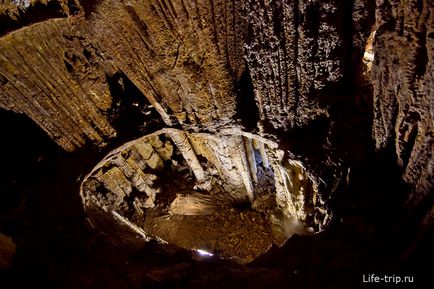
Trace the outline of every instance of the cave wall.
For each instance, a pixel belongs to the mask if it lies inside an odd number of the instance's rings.
[[[158,111],[168,126],[179,123],[185,127],[210,128],[233,122],[236,107],[234,88],[234,80],[239,78],[243,69],[242,46],[245,29],[239,13],[241,2],[209,1],[106,1],[98,7],[95,17],[91,20],[96,42],[111,55],[122,70],[140,89]]]
[[[91,45],[79,32],[76,22],[72,17],[64,19],[51,19],[14,32],[1,38],[0,65],[1,80],[2,84],[0,106],[18,113],[25,113],[48,133],[50,137],[66,150],[71,151],[82,146],[87,142],[100,143],[116,134],[104,112],[108,111],[112,104],[112,98],[106,78],[106,73],[110,73],[111,67],[99,59]]]
[[[175,129],[163,129],[127,143],[112,151],[97,164],[83,179],[80,192],[84,206],[88,212],[101,212],[120,216],[140,228],[144,213],[149,209],[161,205],[160,199],[170,198],[186,189],[180,189],[180,182],[192,192],[202,196],[207,196],[216,204],[225,202],[234,206],[246,204],[256,208],[269,202],[269,211],[279,209],[287,218],[303,226],[308,232],[315,233],[323,230],[331,221],[331,213],[318,191],[318,185],[315,178],[308,173],[300,162],[289,160],[284,151],[279,149],[277,143],[253,134],[235,130],[222,131],[217,134],[199,133],[191,133]]]
[[[261,120],[265,126],[270,125],[275,128],[286,129],[296,127],[304,127],[312,121],[322,116],[327,117],[328,113],[327,106],[334,102],[340,90],[346,85],[351,85],[353,78],[352,74],[356,74],[358,62],[361,58],[363,48],[372,23],[372,3],[368,1],[354,1],[352,5],[343,1],[248,1],[246,8],[251,31],[246,46],[246,57],[255,89],[255,97],[257,102]]]
[[[266,9],[267,3],[251,1],[189,1],[102,1],[89,10],[74,2],[75,12],[68,18],[58,16],[30,25],[24,16],[33,12],[37,4],[45,3],[47,7],[56,3],[65,10],[65,1],[32,1],[28,6],[17,6],[7,1],[0,10],[6,23],[21,22],[23,27],[6,33],[2,40],[2,107],[26,113],[42,127],[65,149],[73,150],[88,142],[99,144],[116,135],[108,113],[114,98],[109,86],[114,74],[122,72],[141,92],[158,112],[167,126],[181,124],[184,128],[205,129],[238,124],[237,116],[245,107],[236,106],[246,98],[255,99],[262,127],[281,129],[307,125],[310,121],[327,116],[327,107],[337,96],[331,89],[344,85],[344,81],[352,81],[350,76],[355,70],[350,65],[361,59],[362,48],[369,31],[370,19],[370,6],[363,1],[356,1],[353,8],[338,1],[292,1],[272,2],[271,10]],[[254,93],[240,89],[240,80],[246,68],[253,84]],[[22,98],[27,104],[25,111],[16,102],[17,89],[22,91]],[[71,94],[58,92],[71,87]],[[40,114],[40,110],[45,111],[45,118]],[[13,17],[19,11],[21,18]],[[247,117],[256,118],[253,113]]]
[[[433,54],[434,50],[434,5],[432,1],[377,1],[376,18],[376,37],[374,45],[375,59],[372,68],[372,76],[374,91],[374,115],[373,132],[377,149],[384,149],[391,148],[395,151],[398,162],[401,167],[404,180],[413,185],[416,189],[411,198],[411,202],[416,204],[424,200],[433,190],[433,171],[434,161],[433,154],[434,80]]]
[[[222,127],[241,127],[240,115],[258,122],[258,126],[251,129],[271,137],[291,136],[293,128],[310,130],[316,120],[325,120],[324,133],[314,133],[304,140],[303,133],[291,137],[298,145],[297,149],[288,148],[292,159],[302,160],[325,190],[331,191],[330,180],[342,178],[341,161],[333,153],[336,137],[332,123],[339,120],[329,111],[354,97],[349,91],[359,84],[364,46],[372,28],[376,30],[374,45],[375,56],[371,79],[374,89],[374,106],[373,133],[378,149],[393,148],[403,169],[403,178],[422,193],[413,195],[420,200],[432,190],[432,92],[433,82],[432,55],[433,47],[432,32],[433,4],[429,1],[377,1],[375,13],[373,1],[357,0],[350,4],[345,1],[205,1],[90,1],[37,0],[33,1],[2,1],[0,5],[1,34],[0,43],[0,107],[27,115],[66,151],[78,150],[86,145],[99,146],[112,142],[120,132],[116,127],[117,90],[123,92],[126,80],[135,87],[152,111],[158,113],[165,126],[180,126],[187,130],[214,131]],[[246,100],[255,103],[258,117],[254,113],[242,114]],[[253,92],[249,92],[240,84],[244,75],[252,81]],[[305,148],[302,144],[308,142],[317,146]],[[34,11],[43,11],[37,18]]]
[[[84,19],[84,9],[76,13],[74,17],[49,19],[11,32],[2,38],[2,107],[27,114],[35,121],[60,145],[71,152],[87,143],[100,144],[116,135],[108,113],[113,105],[114,94],[109,84],[120,70],[141,92],[158,112],[166,125],[180,124],[187,128],[211,128],[234,122],[236,99],[234,86],[244,70],[243,47],[246,24],[241,18],[240,3],[226,3],[214,1],[211,6],[207,1],[187,3],[179,2],[166,4],[159,1],[142,2],[138,1],[105,1]],[[2,5],[2,12],[5,17],[11,14],[11,3]],[[24,7],[19,11],[31,13],[30,9]]]

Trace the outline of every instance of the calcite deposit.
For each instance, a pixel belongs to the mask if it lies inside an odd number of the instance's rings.
[[[155,228],[148,225],[159,220],[159,227],[173,226],[174,220],[169,215],[184,215],[183,221],[200,224],[201,218],[196,216],[211,215],[214,221],[220,220],[225,215],[222,211],[232,212],[240,206],[253,209],[252,213],[240,212],[240,217],[244,214],[253,214],[252,219],[263,218],[271,230],[273,222],[278,226],[288,222],[297,223],[300,229],[296,233],[312,233],[322,231],[332,218],[318,190],[318,185],[301,164],[284,158],[285,152],[279,149],[276,143],[252,134],[233,130],[223,131],[218,134],[196,133],[187,133],[182,130],[165,129],[132,141],[109,153],[83,180],[81,194],[85,208],[97,219],[102,210],[107,214],[112,214],[117,220],[141,230],[147,238],[170,239],[161,228],[154,234]],[[180,243],[199,232],[186,229],[177,238]],[[211,250],[219,246],[226,256],[229,249],[225,245],[216,242]],[[275,243],[281,244],[281,235],[275,237]],[[208,227],[220,226],[210,221]],[[233,252],[234,256],[241,257],[239,253]],[[194,241],[190,248],[198,246]],[[247,244],[255,241],[250,239]],[[256,255],[264,252],[258,251]]]
[[[192,212],[179,204],[193,204],[198,215],[210,215],[220,207],[245,205],[254,210],[265,206],[269,221],[280,220],[282,224],[295,224],[301,233],[322,231],[333,219],[333,196],[344,190],[351,181],[352,166],[362,159],[368,145],[358,141],[371,133],[378,154],[385,153],[401,168],[400,177],[411,188],[405,203],[410,210],[423,208],[421,215],[430,216],[433,187],[433,99],[434,5],[431,0],[391,1],[286,0],[266,1],[180,0],[114,1],[45,0],[15,1],[0,1],[0,108],[26,115],[66,152],[77,152],[109,146],[111,151],[83,180],[81,194],[84,206],[94,218],[114,218],[144,236],[150,235],[142,218],[161,204],[170,205],[178,195],[171,212],[182,216]],[[173,181],[186,175],[184,192],[179,192]],[[247,261],[252,259],[247,252],[243,255]]]

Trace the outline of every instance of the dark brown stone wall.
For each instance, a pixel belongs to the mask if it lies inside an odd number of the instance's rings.
[[[375,58],[372,75],[374,87],[374,117],[373,132],[376,142],[377,149],[393,148],[400,164],[404,180],[413,185],[416,189],[412,202],[417,203],[425,198],[433,189],[433,168],[434,164],[433,153],[434,79],[433,75],[434,31],[434,5],[432,1],[409,1],[405,3],[398,1],[379,1],[376,11],[377,29],[374,47],[375,53]]]

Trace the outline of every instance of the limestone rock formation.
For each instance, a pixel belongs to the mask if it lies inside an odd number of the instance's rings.
[[[405,180],[416,188],[415,193],[411,198],[412,203],[417,204],[424,201],[434,189],[433,169],[434,165],[433,150],[434,146],[433,133],[434,109],[433,104],[434,90],[433,64],[434,42],[434,17],[433,13],[434,5],[431,1],[411,1],[407,4],[396,1],[389,2],[380,2],[377,7],[376,40],[374,45],[375,57],[372,76],[374,87],[374,122],[373,131],[378,150],[392,146],[396,153]]]
[[[359,60],[369,29],[369,24],[373,17],[369,12],[372,8],[368,1],[355,1],[352,8],[346,2],[338,1],[248,1],[247,7],[248,19],[251,26],[251,34],[246,45],[246,57],[255,90],[255,95],[261,121],[274,127],[287,129],[292,127],[303,126],[323,115],[327,115],[326,104],[330,103],[334,96],[330,89],[336,87],[351,79],[351,74],[357,71],[350,67]],[[348,31],[349,27],[354,30],[352,38]],[[353,12],[354,17],[346,17]],[[343,56],[351,54],[353,58]]]
[[[266,194],[274,198],[278,208],[288,217],[301,222],[312,232],[321,231],[330,220],[330,213],[325,205],[324,198],[318,191],[318,184],[299,162],[289,161],[285,158],[285,152],[278,149],[276,143],[248,133],[228,131],[215,135],[199,133],[188,133],[172,129],[165,129],[131,142],[109,153],[83,181],[81,194],[86,208],[92,209],[99,208],[109,213],[115,211],[130,220],[139,220],[146,209],[155,207],[155,203],[162,192],[172,199],[178,194],[176,185],[172,187],[173,179],[180,178],[188,186],[189,182],[181,177],[183,169],[188,169],[195,178],[190,181],[191,201],[202,192],[204,201],[209,202],[212,195],[219,199],[235,204],[245,202],[252,205]],[[154,146],[155,139],[172,148],[169,155],[157,151]],[[266,183],[271,181],[270,192],[265,190]],[[175,171],[175,175],[165,176],[171,171]],[[219,193],[215,193],[217,187],[223,189]],[[253,148],[253,141],[257,149]],[[206,194],[210,199],[206,201]],[[182,202],[180,197],[177,203]],[[251,146],[251,150],[245,148]]]
[[[362,127],[372,126],[372,133],[378,151],[392,151],[402,169],[402,178],[413,188],[408,200],[408,207],[432,207],[433,177],[433,25],[434,6],[431,0],[390,1],[286,0],[267,1],[179,0],[124,0],[84,1],[48,0],[14,1],[0,1],[0,108],[27,115],[61,147],[68,152],[85,150],[89,147],[117,146],[84,179],[81,192],[85,206],[96,218],[109,215],[146,237],[145,225],[138,220],[158,206],[167,184],[167,168],[188,174],[188,195],[199,192],[209,194],[219,185],[221,189],[212,200],[216,202],[247,203],[254,209],[270,205],[280,209],[293,226],[303,225],[311,232],[323,231],[332,217],[331,204],[335,193],[343,189],[350,179],[351,163],[358,153],[357,135]],[[273,184],[270,192],[260,194],[261,174],[268,174]],[[162,198],[166,205],[175,194]]]
[[[209,129],[237,123],[235,118],[243,109],[236,104],[256,101],[262,125],[285,129],[305,125],[321,116],[327,115],[328,98],[333,98],[328,89],[343,83],[355,70],[346,68],[360,59],[362,47],[369,31],[369,13],[358,13],[370,7],[362,1],[357,2],[353,9],[335,1],[328,3],[282,1],[274,3],[270,15],[261,3],[252,1],[220,2],[194,1],[190,3],[171,1],[164,3],[157,1],[104,1],[90,9],[76,2],[67,5],[62,1],[33,1],[29,7],[3,3],[1,11],[9,23],[16,13],[17,29],[2,38],[2,84],[3,90],[2,107],[28,114],[65,149],[72,150],[90,141],[96,144],[105,142],[116,134],[107,112],[114,105],[113,76],[121,71],[140,91],[168,125],[179,123],[188,129]],[[51,10],[56,5],[75,17],[50,19],[27,27],[24,18],[44,2]],[[239,88],[243,72],[250,76],[253,82],[254,94]],[[343,29],[344,25],[354,26],[356,42],[352,45],[352,38]],[[20,107],[15,99],[18,89],[26,106]],[[350,49],[354,49],[354,57],[348,60],[342,56]],[[352,10],[358,15],[352,19],[342,16]],[[70,89],[70,95],[59,91]],[[259,27],[261,22],[273,24]],[[43,120],[40,111],[45,111]],[[255,118],[254,112],[248,118]]]

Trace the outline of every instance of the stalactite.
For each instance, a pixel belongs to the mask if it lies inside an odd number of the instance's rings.
[[[255,183],[259,182],[258,181],[257,174],[257,167],[254,150],[253,149],[252,141],[250,138],[244,137],[244,142],[246,153],[247,159],[249,166],[249,170],[252,178]]]
[[[137,151],[143,158],[148,166],[149,166],[153,169],[159,169],[163,167],[164,165],[163,160],[160,155],[156,152],[150,143],[146,140],[141,140],[143,141],[139,141],[135,147]]]
[[[243,143],[237,141],[241,137],[230,135],[217,135],[213,137],[206,134],[190,134],[189,137],[194,150],[208,161],[217,171],[218,175],[222,180],[221,184],[233,199],[240,200],[248,199],[246,192],[247,191],[245,180],[241,176],[240,169],[242,161],[237,157],[240,153],[239,151]],[[253,186],[247,186],[251,188],[253,192]]]
[[[156,179],[156,176],[152,174],[145,174],[140,168],[138,164],[134,161],[130,159],[127,160],[121,155],[111,159],[111,163],[118,166],[122,171],[127,178],[131,183],[133,187],[137,189],[138,191],[146,193],[154,202],[155,200],[156,190],[151,187]]]
[[[243,137],[241,136],[231,138],[232,154],[234,162],[236,166],[243,181],[246,191],[248,199],[253,203],[254,197],[254,193],[252,181],[248,162],[244,145]]]
[[[269,167],[269,161],[265,147],[265,145],[264,143],[260,143],[259,146],[259,150],[262,162],[262,166],[266,169],[270,168]]]
[[[181,131],[171,130],[168,133],[171,138],[177,147],[181,152],[184,158],[187,162],[192,170],[196,178],[199,183],[203,183],[206,177],[205,173],[189,141],[187,134]]]
[[[252,145],[255,150],[259,150],[260,145],[260,141],[258,139],[254,138],[252,140]]]
[[[279,160],[273,159],[271,163],[272,170],[273,168],[276,191],[276,201],[279,206],[284,210],[282,211],[292,217],[297,218],[297,213],[296,209],[293,205],[290,193],[287,184],[285,176],[285,171],[281,166]]]
[[[151,136],[147,138],[149,142],[152,146],[158,153],[163,160],[165,161],[170,160],[173,154],[173,147],[170,141],[164,141],[164,142],[160,140],[159,136]]]
[[[285,152],[279,149],[276,143],[251,134],[239,131],[229,130],[220,135],[214,135],[202,133],[188,133],[184,131],[170,128],[158,131],[152,134],[128,143],[113,151],[83,180],[82,189],[83,202],[87,207],[95,205],[108,212],[114,208],[120,208],[119,214],[124,214],[131,219],[143,217],[147,209],[152,208],[157,205],[159,193],[163,191],[167,194],[167,187],[161,187],[159,175],[169,171],[183,171],[186,164],[196,177],[196,186],[192,185],[191,192],[196,195],[198,191],[202,191],[200,196],[191,198],[190,194],[182,194],[174,207],[175,214],[210,214],[215,207],[206,204],[212,195],[213,202],[218,199],[229,199],[236,203],[250,203],[252,207],[259,208],[267,199],[260,187],[264,178],[273,178],[275,191],[267,191],[277,204],[286,217],[304,226],[313,233],[323,229],[329,221],[328,212],[315,184],[300,161],[287,159]],[[252,157],[258,150],[263,151],[262,163],[269,166],[269,172],[253,183],[253,173],[251,167],[259,163]],[[163,170],[164,165],[171,166],[170,170]],[[180,156],[185,160],[185,164],[180,164]],[[216,183],[220,189],[214,191]],[[199,182],[201,175],[205,181]],[[155,150],[160,148],[160,154]],[[200,185],[206,183],[206,188]]]

